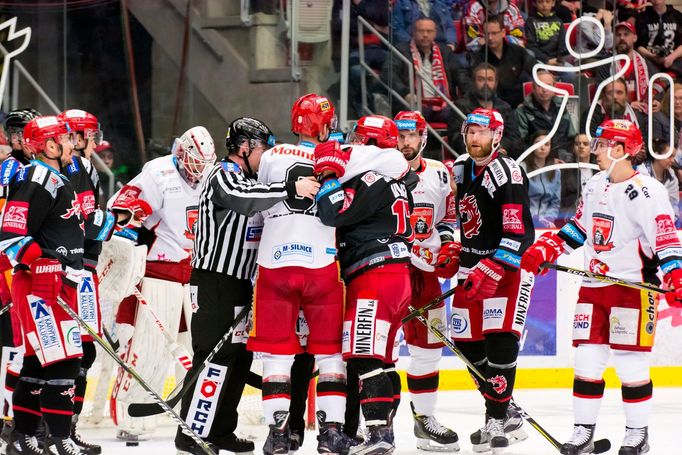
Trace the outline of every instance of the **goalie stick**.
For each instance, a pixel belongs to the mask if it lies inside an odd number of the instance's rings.
[[[604,282],[647,291],[661,294],[665,294],[668,291],[650,284],[634,282],[624,280],[606,275],[599,274],[583,270],[577,269],[548,262],[544,262],[541,267],[551,269],[583,277],[589,278]]]
[[[227,341],[231,338],[232,334],[236,328],[248,314],[250,310],[250,305],[246,305],[237,316],[228,330],[219,341],[203,362],[196,370],[194,376],[185,379],[175,387],[175,388],[170,394],[166,404],[172,408],[178,404],[191,387],[197,380],[200,374],[205,367],[220,350]],[[159,414],[165,411],[161,403],[131,403],[128,407],[128,413],[133,417],[143,417]]]
[[[117,364],[122,368],[156,401],[156,405],[160,406],[169,416],[173,420],[184,430],[183,432],[190,436],[207,455],[217,455],[207,442],[197,435],[181,417],[174,411],[172,406],[161,398],[135,370],[118,357],[109,344],[99,336],[97,332],[88,325],[62,298],[58,296],[56,301],[62,309],[72,318],[79,323]]]
[[[410,304],[409,309],[412,314],[417,314],[416,318],[427,327],[427,329],[450,349],[480,380],[485,381],[487,380],[474,364],[470,362],[456,346],[453,341],[446,336],[440,329],[431,323],[413,307]],[[536,430],[559,451],[561,448],[562,444],[550,434],[531,416],[511,398],[510,405]],[[611,444],[608,439],[601,439],[594,442],[594,450],[590,453],[597,454],[605,453],[610,450]]]

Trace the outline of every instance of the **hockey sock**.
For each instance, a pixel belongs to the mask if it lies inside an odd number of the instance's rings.
[[[399,374],[396,371],[394,363],[389,364],[384,364],[384,371],[387,375],[392,383],[393,395],[393,401],[391,409],[392,411],[392,416],[396,415],[400,403],[401,397],[401,382]]]
[[[295,355],[293,364],[291,368],[291,401],[289,409],[289,428],[292,433],[301,437],[301,444],[304,438],[306,423],[307,402],[309,385],[315,364],[315,356],[306,352]]]
[[[518,339],[512,333],[494,333],[486,336],[486,348],[488,363],[485,375],[486,379],[484,398],[486,402],[487,415],[496,419],[504,419],[513,392],[516,373],[516,365],[519,349]]]
[[[433,349],[420,348],[409,344],[410,358],[410,363],[407,369],[407,384],[413,406],[416,413],[420,415],[434,415],[435,411],[439,378],[439,371],[437,367],[441,357],[441,348]]]
[[[40,363],[35,355],[31,356],[25,356],[21,370],[20,376],[13,394],[13,410],[16,430],[25,434],[34,435],[42,416],[40,409],[40,399],[41,393],[44,383],[44,371]]]
[[[386,425],[388,421],[392,408],[393,400],[393,385],[391,380],[387,374],[383,371],[383,362],[377,359],[369,359],[365,358],[359,359],[355,358],[349,360],[358,373],[360,406],[367,426]]]
[[[262,358],[263,368],[263,384],[262,389],[263,411],[266,425],[275,425],[274,413],[278,411],[288,412],[290,407],[291,397],[291,369],[294,359],[294,355],[282,355],[264,354]]]
[[[319,371],[319,376],[317,384],[317,406],[319,410],[324,412],[326,416],[325,422],[331,422],[344,423],[344,414],[346,406],[346,369],[340,353],[332,355],[316,355],[315,357]]]
[[[650,380],[647,384],[633,387],[622,386],[622,396],[626,421],[626,426],[632,428],[640,428],[648,426],[649,419],[652,409],[652,402],[653,384]]]
[[[84,397],[87,385],[87,373],[95,361],[96,355],[96,350],[93,341],[82,342],[83,356],[81,360],[81,365],[79,373],[75,380],[75,392],[73,411],[73,415],[78,415],[82,412]]]
[[[18,384],[19,378],[19,374],[11,369],[12,368],[7,368],[6,372],[5,385],[5,393],[6,401],[4,406],[8,408],[11,404],[11,400],[10,398],[13,394]],[[8,409],[3,409],[3,415],[8,417]]]
[[[456,346],[464,356],[468,360],[483,374],[485,374],[488,360],[486,356],[485,340],[478,341],[455,341]],[[475,386],[481,395],[484,395],[485,391],[485,383],[480,380],[477,374],[476,374],[470,369],[468,369],[470,375],[473,381]]]
[[[588,381],[575,378],[573,388],[574,416],[576,424],[591,425],[596,424],[598,414],[606,383],[602,380],[598,381]]]
[[[40,408],[51,435],[58,438],[68,437],[70,433],[75,395],[75,381],[80,369],[80,359],[66,360],[50,365],[45,368],[45,376],[46,380],[40,398]]]

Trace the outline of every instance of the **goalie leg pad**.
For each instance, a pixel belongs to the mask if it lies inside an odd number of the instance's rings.
[[[138,284],[144,275],[146,266],[147,246],[136,246],[132,241],[116,236],[112,236],[111,240],[102,243],[102,250],[98,261],[97,272],[100,281],[99,285],[100,295],[111,301],[118,302],[132,294],[134,286]]]

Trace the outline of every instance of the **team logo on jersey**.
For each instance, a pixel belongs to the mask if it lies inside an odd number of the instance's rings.
[[[190,206],[186,208],[186,229],[184,233],[185,237],[190,240],[194,240],[196,232],[195,230],[196,226],[196,223],[198,219],[198,206]]]
[[[343,213],[344,212],[349,208],[353,201],[355,193],[355,190],[349,189],[345,189],[344,192],[344,198],[343,205],[339,213]]]
[[[92,191],[89,190],[84,192],[77,195],[83,215],[87,216],[95,211],[95,197]]]
[[[591,259],[589,265],[589,271],[593,273],[601,274],[602,275],[606,274],[609,270],[609,269],[608,265],[603,262],[598,260],[599,259]]]
[[[410,220],[416,239],[421,241],[429,238],[431,234],[431,227],[433,223],[433,206],[422,206],[420,207],[415,207],[413,211],[410,215]]]
[[[79,202],[77,198],[74,198],[71,202],[71,207],[67,208],[66,212],[59,217],[66,220],[74,216],[79,222],[79,226],[84,233],[85,230],[84,223],[81,217],[81,207]]]
[[[23,235],[27,234],[27,219],[29,210],[29,206],[28,202],[12,201],[7,204],[5,213],[3,218],[2,227],[4,231]]]
[[[462,229],[465,237],[469,239],[479,234],[482,223],[481,216],[475,196],[471,195],[465,195],[459,202],[459,207],[460,217],[462,224]]]
[[[504,393],[507,389],[508,383],[506,378],[502,375],[497,375],[485,380],[491,384],[495,392],[500,395]]]
[[[524,234],[525,230],[522,218],[522,204],[502,204],[502,224],[503,232],[515,234]]]
[[[662,249],[674,246],[679,246],[679,241],[673,220],[668,214],[662,214],[655,217],[656,225],[656,243],[655,247],[656,251],[662,250]]]
[[[592,230],[593,244],[594,249],[597,253],[605,251],[609,251],[613,249],[614,245],[611,239],[613,231],[614,218],[613,216],[599,213],[594,213],[593,216]]]

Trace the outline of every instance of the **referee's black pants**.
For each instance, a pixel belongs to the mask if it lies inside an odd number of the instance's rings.
[[[250,280],[239,279],[219,273],[197,269],[193,269],[190,281],[191,291],[196,293],[197,311],[193,314],[191,324],[192,345],[194,353],[191,371],[187,372],[187,377],[192,377],[218,342],[229,329],[234,321],[236,307],[242,307],[251,303],[253,288]],[[227,367],[226,377],[220,390],[214,417],[207,439],[220,447],[222,439],[235,439],[234,432],[237,426],[238,415],[237,409],[252,362],[252,353],[246,350],[244,343],[227,342],[210,362]],[[182,399],[181,417],[188,422],[187,415],[195,392],[201,394],[195,389],[196,383]]]

